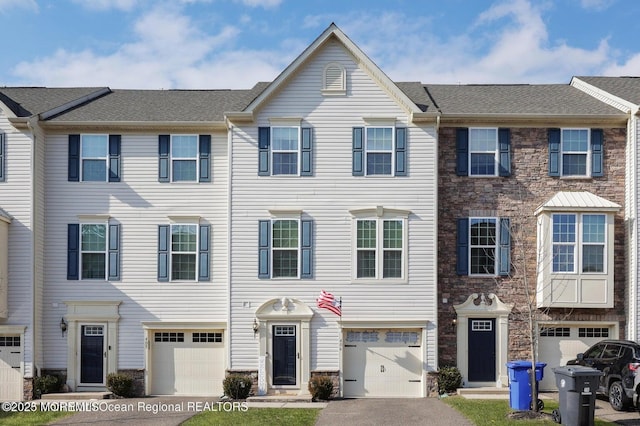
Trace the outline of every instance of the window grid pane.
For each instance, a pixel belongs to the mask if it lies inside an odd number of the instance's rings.
[[[273,277],[298,277],[299,241],[299,222],[296,220],[277,220],[273,222],[272,244],[273,250],[273,260],[272,271]]]
[[[106,181],[107,171],[106,165],[108,152],[108,139],[107,135],[81,135],[82,181]]]
[[[181,181],[197,181],[198,138],[196,135],[171,135],[171,142],[172,170],[172,181],[176,182]]]
[[[357,249],[376,249],[376,220],[359,220],[357,223]]]
[[[470,170],[471,175],[486,175],[493,176],[496,172],[497,150],[498,144],[497,129],[492,128],[480,129],[469,129],[469,136]]]
[[[359,250],[357,254],[357,278],[376,278],[376,252],[373,250]]]
[[[393,170],[392,166],[393,158],[393,128],[389,127],[371,127],[366,129],[366,153],[367,175],[391,175]]]
[[[296,175],[298,171],[299,128],[295,127],[272,127],[272,140],[271,144],[273,153],[273,175]]]
[[[497,235],[497,220],[494,218],[470,218],[470,274],[495,275]]]
[[[106,275],[106,235],[107,229],[106,225],[100,224],[81,224],[81,240],[80,244],[81,254],[81,279],[104,279]]]
[[[587,129],[562,129],[562,140],[561,144],[562,150],[562,171],[564,176],[585,176],[587,173],[587,163],[589,147],[589,133]]]
[[[197,225],[187,224],[177,224],[171,226],[171,280],[189,280],[193,281],[196,279],[197,249]]]
[[[402,251],[391,251],[385,250],[383,258],[383,278],[402,278]]]

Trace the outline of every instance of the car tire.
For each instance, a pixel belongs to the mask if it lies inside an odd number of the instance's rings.
[[[621,382],[617,381],[611,384],[608,392],[609,400],[610,404],[614,410],[618,411],[622,411],[626,409],[629,405],[630,401],[626,394]]]

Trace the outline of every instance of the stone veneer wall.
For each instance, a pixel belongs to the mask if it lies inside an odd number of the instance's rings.
[[[33,400],[35,396],[34,391],[34,378],[24,378],[23,381],[23,400],[28,401]]]
[[[529,281],[535,295],[536,277],[536,226],[535,209],[560,191],[587,191],[621,205],[622,209],[615,217],[614,309],[582,309],[558,308],[539,313],[543,319],[573,321],[615,321],[620,323],[620,335],[611,338],[623,338],[625,328],[625,308],[624,194],[626,129],[622,128],[604,129],[604,176],[599,178],[569,179],[548,176],[548,155],[547,128],[511,128],[511,176],[484,178],[456,176],[456,129],[442,127],[439,132],[439,145],[438,280],[439,366],[456,365],[456,332],[452,322],[455,317],[454,304],[463,303],[471,293],[494,293],[505,303],[515,303],[514,309],[509,317],[509,359],[528,358],[530,344],[527,329],[526,298],[521,277],[515,274],[511,277],[470,277],[456,275],[456,218],[478,215],[478,211],[489,211],[511,219],[511,226],[521,227],[528,236],[527,244],[534,249],[523,258],[512,249],[512,265],[522,265],[526,262]]]

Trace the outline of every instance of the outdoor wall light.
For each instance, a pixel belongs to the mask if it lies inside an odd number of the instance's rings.
[[[62,333],[62,337],[64,337],[65,332],[67,331],[68,326],[69,325],[65,322],[64,317],[62,317],[59,325]]]
[[[258,332],[259,328],[259,326],[256,319],[254,318],[252,327],[254,334],[254,335]]]
[[[455,326],[457,325],[457,320],[455,317],[452,321],[452,325]]]

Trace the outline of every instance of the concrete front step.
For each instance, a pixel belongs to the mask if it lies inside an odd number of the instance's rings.
[[[43,394],[41,397],[42,400],[81,400],[104,399],[108,399],[112,398],[113,394],[112,392],[105,391],[103,392],[77,392],[55,393]]]
[[[271,395],[257,396],[252,396],[247,398],[247,402],[276,402],[280,403],[297,402],[312,402],[312,398],[310,395],[282,394],[275,394]]]

